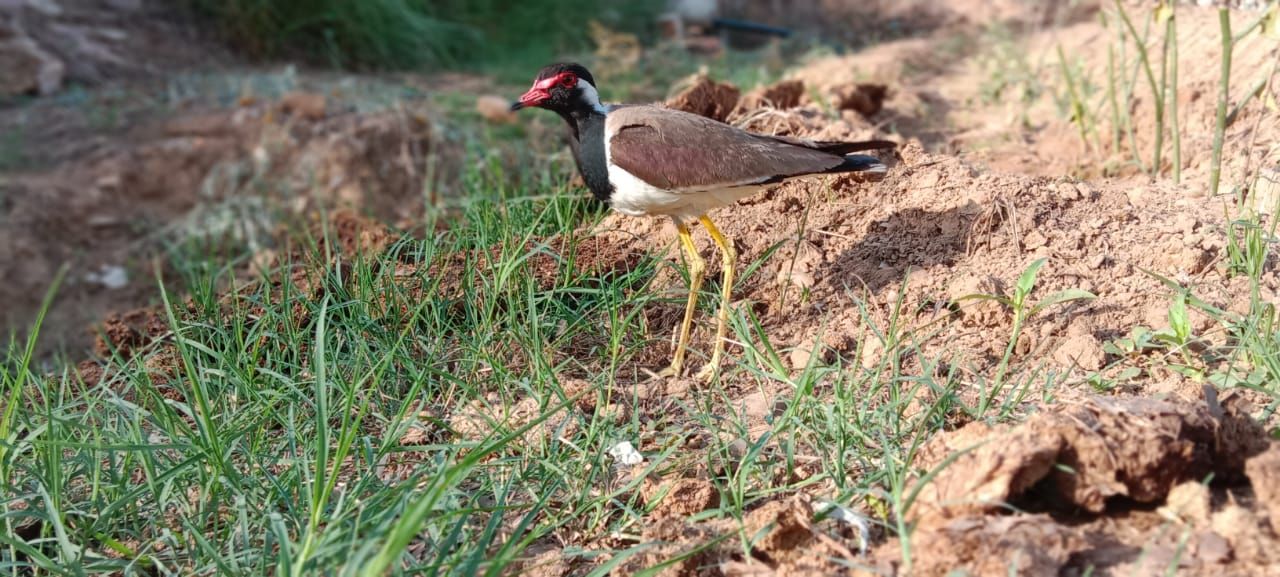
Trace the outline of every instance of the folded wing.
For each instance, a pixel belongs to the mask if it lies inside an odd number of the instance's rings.
[[[611,110],[606,122],[606,136],[610,162],[654,187],[675,192],[692,192],[778,181],[789,177],[826,172],[843,166],[846,152],[892,147],[893,143],[882,141],[852,143],[834,142],[812,142],[798,139],[758,135],[697,115],[655,106],[626,106]]]

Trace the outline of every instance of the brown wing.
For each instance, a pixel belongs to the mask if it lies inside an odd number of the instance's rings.
[[[654,106],[627,106],[612,110],[607,118],[605,131],[612,163],[652,186],[675,192],[704,190],[762,182],[785,177],[824,172],[844,163],[843,157],[806,146],[802,141],[787,141],[753,134],[702,116]]]

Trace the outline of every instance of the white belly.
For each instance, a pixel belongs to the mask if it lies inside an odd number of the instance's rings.
[[[766,187],[762,186],[736,186],[730,188],[675,192],[654,187],[618,167],[610,165],[608,172],[614,190],[610,198],[611,207],[618,212],[630,216],[643,216],[647,215],[668,216],[682,222],[692,221],[716,208],[732,204],[738,200],[755,194]]]
[[[693,221],[715,208],[732,204],[739,199],[753,195],[762,190],[764,186],[739,185],[713,189],[672,191],[655,187],[612,163],[610,151],[612,135],[605,133],[605,154],[609,180],[614,189],[610,197],[610,204],[613,209],[627,216],[669,216],[681,222]]]

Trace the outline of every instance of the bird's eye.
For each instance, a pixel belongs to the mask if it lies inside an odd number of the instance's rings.
[[[577,82],[577,77],[570,73],[563,73],[559,78],[559,84],[565,87],[570,88],[576,86]]]

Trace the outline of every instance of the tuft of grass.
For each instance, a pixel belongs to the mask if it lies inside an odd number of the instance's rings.
[[[1096,295],[1082,289],[1067,289],[1053,293],[1034,303],[1029,300],[1034,289],[1039,271],[1048,260],[1042,258],[1031,262],[1018,278],[1012,296],[980,294],[966,295],[960,297],[957,302],[972,300],[988,300],[997,302],[1011,310],[1013,314],[1013,325],[1010,339],[989,386],[985,383],[978,403],[976,416],[981,419],[991,407],[993,402],[1005,389],[1011,359],[1020,340],[1025,323],[1031,318],[1050,307],[1075,301],[1096,299]],[[1002,406],[1002,414],[1006,413],[1011,406]]]

